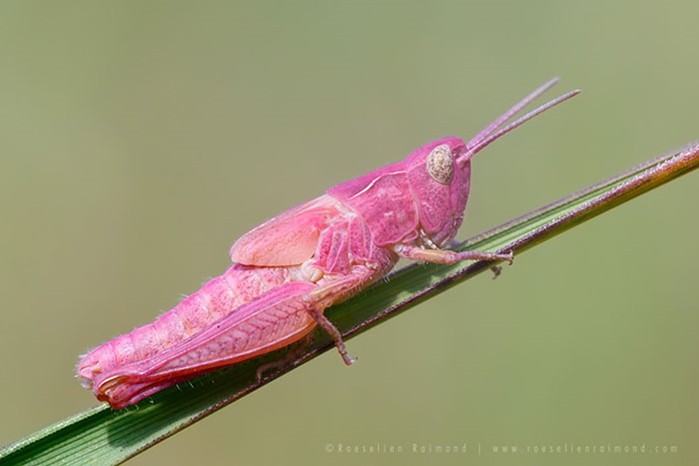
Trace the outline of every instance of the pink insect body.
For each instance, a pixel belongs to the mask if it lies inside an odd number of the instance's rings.
[[[233,266],[151,323],[102,344],[84,356],[78,365],[78,375],[100,400],[107,401],[113,408],[123,408],[167,387],[226,365],[230,365],[280,348],[300,339],[319,325],[331,335],[344,361],[349,365],[354,361],[347,353],[341,334],[322,313],[326,308],[347,298],[387,274],[401,257],[444,264],[465,260],[512,260],[512,252],[451,251],[447,249],[461,225],[470,187],[470,163],[472,156],[501,136],[548,109],[576,95],[580,91],[572,91],[552,100],[519,119],[504,126],[515,115],[557,81],[553,80],[537,89],[466,143],[457,137],[447,137],[422,146],[402,161],[332,187],[322,196],[282,213],[247,233],[235,242],[230,251]]]

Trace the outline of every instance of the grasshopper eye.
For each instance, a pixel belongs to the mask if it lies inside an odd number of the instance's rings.
[[[436,147],[431,151],[427,159],[426,164],[427,171],[434,180],[442,184],[448,184],[452,177],[453,172],[452,153],[448,145],[444,144]]]

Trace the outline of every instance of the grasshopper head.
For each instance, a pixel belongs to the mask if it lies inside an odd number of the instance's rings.
[[[412,192],[417,206],[422,238],[438,247],[445,247],[453,240],[462,222],[470,187],[470,161],[474,155],[502,136],[549,109],[577,95],[580,91],[574,90],[560,96],[542,105],[511,123],[505,124],[530,103],[556,83],[558,79],[553,79],[538,88],[491,123],[468,142],[456,137],[446,137],[426,145],[413,152],[405,161]]]
[[[416,201],[421,229],[433,243],[441,247],[449,244],[461,225],[470,187],[470,160],[459,158],[467,150],[463,140],[457,137],[447,137],[432,142],[416,150],[406,160],[406,167],[412,192]]]

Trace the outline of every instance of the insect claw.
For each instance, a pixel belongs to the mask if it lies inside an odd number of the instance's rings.
[[[336,346],[344,363],[348,366],[352,366],[358,360],[357,358],[352,356],[348,353],[345,344],[344,346],[344,342],[339,342],[341,343],[336,342]]]
[[[331,336],[340,355],[346,365],[350,366],[356,362],[356,358],[351,357],[348,353],[341,333],[322,313],[312,308],[307,310],[307,311],[316,322]]]
[[[508,265],[512,265],[513,263],[514,258],[514,254],[513,250],[511,250],[507,253],[503,254],[497,254],[498,258],[508,261]]]

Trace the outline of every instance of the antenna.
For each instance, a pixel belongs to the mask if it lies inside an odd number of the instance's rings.
[[[458,157],[458,162],[463,163],[467,161],[478,152],[489,145],[497,139],[553,107],[572,98],[581,92],[579,89],[573,90],[547,102],[502,128],[498,130],[501,126],[539,96],[552,87],[558,80],[558,78],[554,78],[538,88],[491,123],[466,144],[466,151]]]

